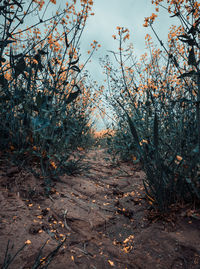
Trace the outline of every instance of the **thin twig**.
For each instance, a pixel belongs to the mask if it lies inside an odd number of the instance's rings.
[[[67,214],[68,210],[66,209],[64,212],[63,218],[64,220],[64,224],[65,228],[69,230],[70,232],[72,230],[67,224],[66,218],[67,220]]]

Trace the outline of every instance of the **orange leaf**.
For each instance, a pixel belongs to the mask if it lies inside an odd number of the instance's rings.
[[[180,161],[183,159],[181,156],[177,155],[176,158],[179,162]]]

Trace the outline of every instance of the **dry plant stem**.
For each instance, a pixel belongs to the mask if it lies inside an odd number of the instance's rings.
[[[68,225],[66,220],[67,218],[67,214],[68,210],[67,209],[64,211],[64,215],[63,216],[65,228],[70,231],[72,230]]]
[[[87,251],[86,246],[86,242],[85,244],[84,242],[83,249],[81,249],[77,247],[75,248],[78,250],[85,254],[85,255],[89,255],[93,257],[93,255]]]
[[[157,39],[160,43],[161,47],[163,47],[163,48],[169,57],[169,59],[171,58],[178,71],[181,76],[182,74],[180,68],[177,64],[176,62],[178,61],[176,60],[175,56],[172,56],[166,48],[162,41],[157,34],[152,25],[152,23],[150,26]],[[185,78],[183,78],[183,80],[189,89],[189,86]]]
[[[200,155],[200,71],[198,71],[197,76],[197,82],[198,90],[197,103],[196,110],[197,116],[197,120],[198,136],[198,152]]]
[[[124,87],[130,99],[132,99],[130,93],[128,89],[125,75],[124,66],[122,55],[122,34],[121,32],[120,39],[120,63],[122,75],[123,80],[124,84]],[[135,105],[133,101],[133,103],[135,109]]]
[[[54,201],[54,200],[50,194],[49,196],[50,199],[53,203]]]

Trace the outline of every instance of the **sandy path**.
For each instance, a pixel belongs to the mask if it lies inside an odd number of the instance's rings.
[[[39,182],[32,176],[13,167],[14,173],[9,173],[11,168],[2,167],[0,175],[1,190],[0,195],[0,265],[3,258],[8,238],[15,244],[14,250],[18,249],[27,239],[32,241],[18,257],[10,269],[30,268],[38,251],[45,241],[49,239],[44,251],[44,256],[57,246],[58,242],[66,237],[66,241],[59,253],[48,268],[62,269],[67,268],[95,269],[114,268],[140,268],[145,269],[162,268],[200,268],[200,241],[199,220],[190,218],[185,213],[173,220],[152,222],[147,211],[148,204],[143,191],[142,182],[144,174],[138,167],[122,163],[114,167],[103,149],[89,151],[84,161],[90,168],[78,176],[64,176],[61,183],[56,183],[55,190],[52,191],[50,198],[46,199],[40,195],[41,189]]]

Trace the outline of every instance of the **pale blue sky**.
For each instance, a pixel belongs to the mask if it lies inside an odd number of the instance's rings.
[[[89,49],[89,44],[95,39],[102,45],[101,49],[94,55],[93,60],[92,68],[91,69],[92,73],[97,69],[98,71],[95,75],[98,81],[101,80],[101,72],[100,67],[98,61],[99,57],[106,55],[108,50],[116,50],[118,47],[118,43],[111,36],[116,33],[116,27],[119,26],[127,27],[130,31],[130,38],[129,42],[133,43],[135,53],[138,57],[144,53],[145,47],[145,43],[144,38],[147,33],[153,34],[150,28],[143,27],[144,17],[150,16],[155,10],[154,5],[153,7],[150,0],[94,0],[93,10],[95,15],[89,18],[87,24],[86,28],[83,34],[81,44],[83,57],[85,52]],[[168,15],[165,11],[161,10],[160,9],[160,13],[156,21],[154,26],[158,34],[164,42],[166,39],[170,21]]]
[[[133,44],[136,56],[141,57],[139,56],[145,52],[145,43],[144,38],[147,33],[153,35],[150,28],[143,28],[144,18],[150,16],[154,12],[155,14],[155,6],[151,5],[152,0],[93,0],[94,4],[91,11],[95,13],[95,16],[90,16],[87,22],[87,24],[82,36],[81,43],[81,60],[84,61],[88,56],[87,51],[90,50],[90,43],[96,40],[101,44],[101,48],[95,54],[92,59],[92,63],[87,66],[95,80],[100,81],[102,80],[101,70],[99,62],[99,58],[107,54],[109,50],[116,50],[118,47],[118,43],[112,37],[112,35],[117,33],[116,28],[118,26],[127,27],[130,31],[130,38],[129,42]],[[175,22],[175,18],[169,18],[167,11],[160,9],[159,15],[154,25],[156,31],[160,38],[165,42],[167,38],[168,30],[169,26]],[[57,0],[57,7],[66,8],[65,1],[61,0]],[[48,14],[54,13],[56,9],[52,3],[51,5]],[[81,1],[77,0],[77,4]]]
[[[92,80],[96,80],[99,85],[103,84],[104,77],[102,69],[99,62],[99,58],[109,54],[108,51],[116,51],[119,46],[118,42],[113,39],[112,35],[117,33],[116,26],[127,27],[130,31],[130,39],[127,43],[132,43],[135,51],[135,56],[139,59],[141,54],[145,53],[145,37],[147,33],[154,36],[150,28],[143,28],[144,18],[150,16],[155,10],[155,6],[151,5],[151,0],[93,0],[94,3],[92,11],[95,15],[89,17],[88,21],[82,36],[80,45],[81,51],[80,63],[84,63],[88,56],[87,51],[91,49],[90,45],[93,40],[97,40],[102,47],[93,55],[92,60],[86,67],[86,68],[90,73]],[[176,18],[170,18],[166,11],[161,8],[159,14],[154,24],[154,27],[158,35],[164,43],[166,42],[168,33],[169,26],[176,23]],[[66,8],[66,1],[63,0],[57,0],[56,6],[51,3],[48,8],[46,16],[48,17],[55,13],[56,10],[60,7],[61,9]],[[31,22],[29,21],[26,23],[34,23],[35,20],[38,21],[37,17],[31,16]],[[113,56],[110,53],[111,60]],[[81,1],[77,0],[77,4]],[[154,41],[160,46],[156,40]]]
[[[105,78],[102,73],[103,71],[99,62],[99,58],[105,56],[109,50],[116,51],[119,46],[118,42],[112,38],[112,35],[117,33],[116,28],[118,26],[127,27],[130,31],[130,40],[126,41],[133,44],[135,55],[138,59],[145,51],[145,37],[147,33],[152,35],[153,39],[158,46],[160,46],[150,28],[143,28],[144,18],[149,16],[154,12],[155,14],[155,6],[151,5],[151,0],[94,0],[93,11],[95,15],[89,18],[81,40],[81,49],[82,59],[87,56],[87,50],[90,48],[89,45],[93,40],[97,40],[101,44],[101,48],[95,54],[92,59],[92,62],[87,65],[87,68],[90,72],[92,78],[100,84],[102,84]],[[154,28],[164,44],[167,40],[169,26],[176,23],[176,19],[170,18],[166,10],[162,9],[161,8],[154,24]],[[104,123],[99,119],[97,125],[98,129],[104,128]],[[111,58],[115,58],[110,54]]]

